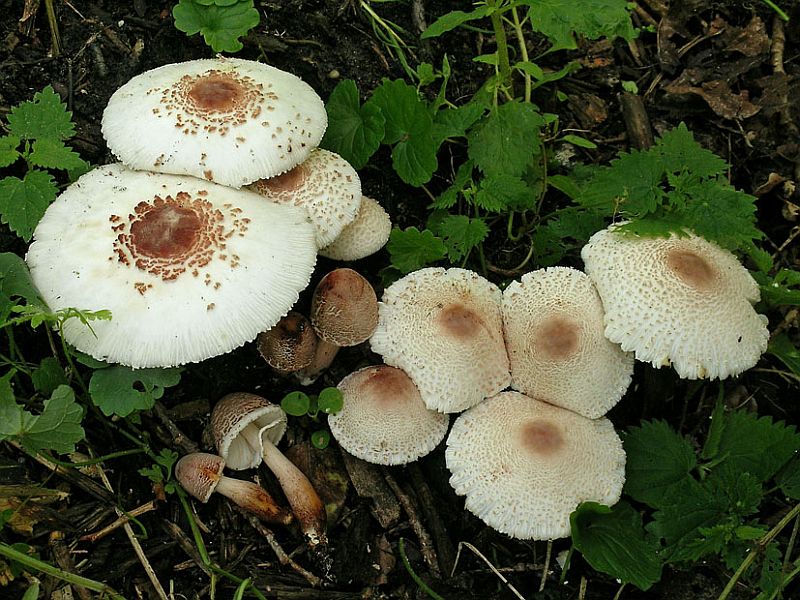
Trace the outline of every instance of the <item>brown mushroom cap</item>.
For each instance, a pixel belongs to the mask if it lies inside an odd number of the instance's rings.
[[[362,196],[359,210],[354,220],[343,228],[340,234],[329,244],[318,251],[320,255],[331,259],[343,261],[351,261],[361,259],[378,251],[388,242],[392,226],[389,214],[384,210],[376,200],[366,196]]]
[[[175,465],[175,477],[186,491],[201,502],[206,503],[214,492],[223,474],[225,464],[225,460],[219,456],[211,454],[198,452],[183,456]]]
[[[759,286],[733,254],[696,235],[678,236],[674,234],[667,238],[643,238],[620,234],[611,227],[594,234],[582,251],[586,271],[596,285],[605,310],[605,336],[626,351],[633,351],[638,360],[652,363],[656,367],[672,364],[681,378],[724,378],[738,374],[755,365],[767,347],[769,336],[766,317],[755,312],[753,305],[760,297]]]
[[[449,416],[427,409],[414,383],[402,370],[384,365],[363,368],[345,377],[337,386],[343,395],[343,407],[340,413],[328,415],[328,421],[332,434],[346,451],[355,456],[372,463],[387,465],[405,464],[414,461],[432,451],[444,437],[448,429]]]
[[[313,292],[310,316],[311,322],[318,336],[328,342],[342,347],[356,345],[365,341],[373,334],[378,321],[378,304],[376,294],[370,283],[359,272],[346,268],[340,268],[327,273],[320,281]]]
[[[404,370],[414,381],[427,407],[442,412],[459,412],[506,388],[510,382],[509,365],[503,338],[501,308],[502,294],[496,286],[476,273],[463,269],[426,268],[408,274],[387,288],[379,305],[379,323],[369,342],[373,351],[381,355],[386,363]]]
[[[465,507],[493,528],[514,538],[544,540],[570,536],[570,515],[581,502],[592,501],[612,506],[619,500],[625,477],[625,455],[621,442],[607,418],[588,419],[571,411],[536,400],[517,392],[503,392],[469,409],[456,419],[447,440],[446,463],[452,474],[449,482],[457,494],[466,496]]]
[[[529,396],[542,399],[590,418],[600,417],[619,401],[630,383],[633,370],[633,357],[604,337],[603,306],[592,282],[583,272],[567,267],[552,267],[527,273],[504,289],[503,298],[504,330],[511,371],[513,388]]]
[[[261,449],[259,439],[265,434],[272,444],[276,444],[282,437],[286,429],[287,418],[280,406],[271,403],[257,395],[240,392],[236,392],[225,396],[216,403],[211,414],[211,427],[218,452],[225,460],[229,468],[236,470],[255,468],[262,462]]]
[[[291,373],[309,366],[315,355],[318,339],[309,320],[303,314],[296,311],[291,311],[272,328],[259,334],[257,338],[257,346],[260,354],[271,367],[281,373]]]

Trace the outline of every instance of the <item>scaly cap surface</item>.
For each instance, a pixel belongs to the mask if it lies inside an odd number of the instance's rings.
[[[354,220],[344,227],[340,234],[328,245],[319,250],[320,255],[334,260],[349,261],[361,259],[378,251],[386,244],[390,236],[392,224],[389,215],[380,205],[377,201],[367,196],[362,196],[359,211]]]

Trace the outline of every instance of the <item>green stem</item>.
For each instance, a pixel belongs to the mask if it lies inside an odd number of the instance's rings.
[[[19,551],[0,541],[0,556],[1,556],[19,563],[25,566],[74,585],[83,587],[90,590],[104,594],[115,600],[125,600],[124,596],[118,593],[106,584],[65,571],[29,555]]]
[[[423,592],[425,592],[428,596],[434,600],[445,600],[429,587],[415,572],[411,566],[405,552],[404,543],[404,538],[400,537],[398,543],[398,551],[405,568],[413,580]]]
[[[789,16],[778,6],[770,0],[762,0],[762,2],[772,9],[778,16],[782,21],[789,22]]]
[[[514,32],[517,39],[521,57],[524,62],[529,62],[529,57],[528,53],[522,25],[524,21],[520,21],[516,5],[511,8]],[[524,95],[525,102],[530,102],[532,95],[531,77],[526,71],[524,74],[525,96]]]
[[[41,452],[36,453],[48,461],[60,466],[67,467],[76,467],[91,466],[105,461],[132,455],[146,453],[146,450],[142,448],[137,448],[135,449],[131,449],[119,451],[85,461],[77,462],[61,461],[48,454]]]
[[[513,85],[511,77],[511,71],[508,50],[508,44],[502,16],[501,12],[498,8],[498,0],[488,0],[487,5],[495,8],[490,17],[496,41],[498,57],[498,68],[501,84],[508,87],[510,91],[510,96],[513,96]]]

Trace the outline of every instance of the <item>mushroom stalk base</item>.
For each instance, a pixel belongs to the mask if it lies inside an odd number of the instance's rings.
[[[287,510],[277,504],[271,496],[262,488],[254,483],[229,477],[221,476],[215,490],[232,501],[238,506],[266,521],[285,525],[291,522],[293,517]]]

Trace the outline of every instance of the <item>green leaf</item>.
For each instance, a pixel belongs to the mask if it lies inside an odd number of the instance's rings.
[[[138,410],[147,410],[153,407],[156,400],[163,396],[164,389],[178,384],[180,380],[180,369],[176,368],[163,369],[153,368],[137,369],[117,365],[94,371],[89,384],[89,392],[93,402],[107,416],[115,415],[125,417]]]
[[[32,372],[31,376],[34,387],[37,391],[43,394],[48,395],[52,394],[59,385],[68,385],[69,382],[63,369],[56,358],[52,357],[45,357],[37,368]]]
[[[210,5],[206,6],[201,5],[191,0],[180,0],[172,11],[175,22],[175,27],[188,35],[202,33],[205,43],[216,52],[236,52],[242,49],[243,45],[239,40],[260,22],[259,12],[254,7],[253,0],[243,0],[229,6]]]
[[[22,180],[16,177],[6,177],[0,181],[0,218],[3,223],[7,223],[11,229],[27,242],[31,240],[34,228],[38,223],[49,205],[56,197],[58,191],[52,176],[42,171],[31,169]]]
[[[459,196],[472,182],[472,177],[473,165],[472,161],[467,160],[460,165],[457,171],[452,184],[434,201],[431,203],[430,207],[436,209],[446,209],[450,208],[456,204]]]
[[[604,219],[595,213],[582,210],[577,207],[567,207],[558,211],[558,215],[546,223],[546,226],[550,228],[556,236],[562,239],[573,239],[579,242],[586,242],[596,232],[605,226]]]
[[[534,193],[525,181],[516,176],[506,175],[494,175],[483,178],[474,199],[475,204],[484,210],[501,213],[514,210],[521,211],[535,208],[534,204],[536,200]]]
[[[6,167],[14,163],[21,155],[18,149],[21,140],[19,137],[11,135],[4,136],[0,136],[0,168]]]
[[[77,152],[76,152],[59,140],[47,139],[40,139],[33,142],[32,151],[28,158],[31,164],[45,168],[71,170],[84,168],[86,164]]]
[[[488,226],[481,218],[471,218],[464,215],[448,215],[440,221],[434,233],[441,237],[447,248],[448,255],[450,262],[456,262],[467,256],[472,249],[477,246],[488,236],[489,230]]]
[[[337,387],[327,387],[321,390],[317,398],[317,405],[319,410],[327,414],[335,414],[341,411],[343,407],[343,394]]]
[[[11,379],[16,373],[16,369],[11,369],[0,378],[0,441],[16,435],[24,426],[26,413],[21,406],[17,404],[11,383]]]
[[[800,500],[800,455],[795,455],[780,471],[776,476],[775,481],[783,493],[788,497],[796,500]]]
[[[630,42],[637,36],[631,22],[628,3],[621,0],[582,0],[578,11],[573,0],[520,0],[520,4],[532,7],[529,13],[532,28],[546,36],[552,44],[550,51],[562,49],[576,49],[577,45],[574,34],[590,39],[608,38],[612,40],[618,36]]]
[[[303,392],[299,391],[293,391],[285,395],[280,403],[283,410],[289,415],[298,417],[306,415],[309,411],[311,403],[309,396]]]
[[[75,132],[71,119],[73,114],[66,109],[66,104],[62,102],[60,97],[49,84],[42,91],[35,94],[33,100],[24,102],[14,107],[8,115],[8,128],[11,134],[25,140],[40,139],[62,140],[73,136]]]
[[[433,137],[437,141],[437,145],[446,139],[465,136],[468,129],[474,125],[483,115],[487,107],[481,103],[476,101],[472,101],[464,105],[453,108],[444,108],[440,110],[435,114],[433,127]]]
[[[321,147],[337,153],[350,163],[356,169],[361,169],[378,148],[384,135],[384,119],[378,106],[373,103],[368,102],[361,106],[357,86],[353,80],[343,80],[333,90],[326,105],[329,124],[321,143]]]
[[[431,133],[424,135],[420,134],[399,142],[395,146],[392,151],[392,160],[393,168],[404,182],[415,187],[421,186],[429,181],[438,167],[436,155],[436,148]]]
[[[50,399],[44,402],[42,413],[34,418],[21,434],[21,442],[30,452],[37,452],[43,450],[53,450],[59,453],[66,454],[74,451],[76,443],[84,439],[85,433],[81,425],[83,410],[75,401],[74,393],[72,389],[66,385],[62,385],[55,389]]]
[[[468,13],[461,11],[451,11],[440,17],[435,21],[421,34],[420,38],[425,39],[439,36],[467,22],[484,18],[493,12],[494,8],[487,5],[483,5]]]
[[[693,448],[685,438],[674,431],[665,421],[645,421],[638,427],[631,427],[623,441],[627,457],[625,490],[629,496],[654,508],[661,507],[671,491],[682,487],[696,465],[696,458]]]
[[[761,297],[762,302],[770,306],[789,305],[796,306],[800,305],[800,271],[796,271],[789,269],[781,269],[772,277],[765,273],[752,273],[760,285]]]
[[[515,101],[503,104],[473,127],[468,136],[468,155],[486,176],[521,176],[532,162],[534,156],[541,152],[542,144],[539,135],[540,129],[544,122],[543,117],[532,104]]]
[[[6,298],[21,297],[29,304],[45,307],[45,303],[35,286],[26,263],[22,258],[13,253],[0,253],[0,297]]]
[[[723,159],[698,144],[691,133],[682,121],[678,126],[664,133],[656,142],[654,146],[654,152],[660,156],[663,169],[668,172],[676,173],[688,168],[692,174],[702,178],[709,177],[715,177],[724,173],[729,165]]]
[[[593,142],[582,137],[575,135],[570,134],[562,137],[561,140],[572,144],[576,146],[589,149],[594,149],[598,146]]]
[[[388,240],[387,247],[392,265],[402,273],[406,274],[442,259],[448,254],[444,242],[430,231],[426,229],[421,232],[415,227],[410,227],[404,230],[393,229]]]
[[[724,404],[718,400],[710,418],[710,425],[708,433],[700,455],[703,460],[710,460],[716,458],[719,454],[720,443],[725,424],[725,414]]]
[[[327,448],[330,442],[331,436],[330,432],[326,430],[319,430],[312,433],[310,439],[311,442],[314,447],[320,450]]]
[[[625,502],[620,502],[612,508],[593,502],[583,502],[570,516],[573,543],[592,567],[613,577],[622,582],[631,583],[643,591],[648,589],[661,578],[662,563],[658,555],[658,546],[652,539],[648,538],[642,525],[641,515]]]

